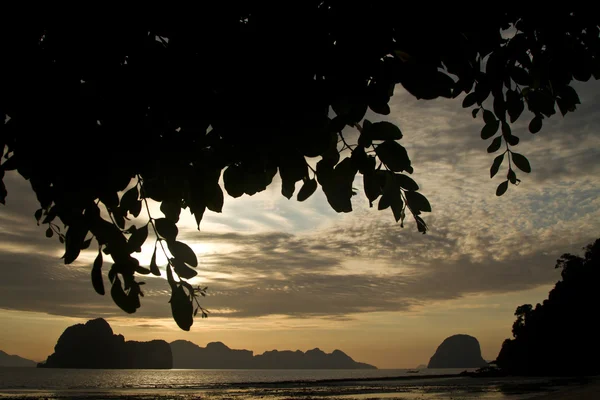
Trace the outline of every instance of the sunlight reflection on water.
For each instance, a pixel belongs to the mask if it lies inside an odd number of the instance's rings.
[[[0,368],[0,399],[9,398],[31,399],[35,398],[62,399],[67,398],[104,399],[198,399],[202,398],[219,399],[250,399],[263,398],[271,400],[296,399],[325,399],[329,400],[344,399],[386,399],[421,400],[460,399],[495,400],[505,399],[518,400],[529,398],[540,390],[540,385],[547,384],[547,380],[505,379],[454,377],[435,377],[422,379],[403,370],[87,370],[63,369]],[[418,374],[455,374],[461,370],[424,370]]]

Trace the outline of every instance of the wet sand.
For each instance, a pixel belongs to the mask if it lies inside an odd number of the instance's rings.
[[[531,400],[600,400],[600,379],[592,382],[578,386],[562,388],[556,392],[546,394],[539,396],[532,397]]]

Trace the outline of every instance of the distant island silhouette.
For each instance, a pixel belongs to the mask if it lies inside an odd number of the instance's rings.
[[[335,350],[331,353],[326,353],[317,348],[303,352],[299,350],[293,351],[268,351],[255,356],[252,351],[231,349],[221,342],[211,342],[205,348],[188,341],[178,340],[169,344],[163,340],[155,340],[148,342],[125,341],[124,336],[114,334],[108,322],[101,318],[68,327],[59,338],[53,354],[48,357],[46,361],[38,364],[39,368],[106,368],[167,369],[171,368],[184,369],[377,369],[373,365],[357,362],[340,350]]]
[[[286,351],[271,350],[259,355],[253,355],[253,351],[231,349],[221,342],[208,343],[205,349],[189,341],[180,340],[170,343],[173,355],[173,368],[204,369],[376,369],[376,367],[365,363],[357,362],[340,350],[335,350],[331,353],[326,353],[317,348],[303,352],[299,350],[294,351],[284,350]]]
[[[38,364],[39,368],[93,368],[116,369],[172,369],[172,357],[170,345],[165,340],[155,340],[148,342],[125,341],[123,336],[114,334],[109,324],[103,318],[91,320],[84,324],[79,324],[68,327],[59,338],[53,354],[48,357],[46,361]]]
[[[449,337],[444,340],[437,349],[435,353],[429,361],[428,368],[478,368],[486,366],[488,363],[482,358],[481,353],[480,345],[477,339],[473,336],[462,334],[458,334]]]
[[[36,362],[28,359],[26,359],[17,355],[10,355],[0,349],[0,367],[36,367]]]

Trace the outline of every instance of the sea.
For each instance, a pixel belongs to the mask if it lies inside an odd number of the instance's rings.
[[[576,382],[564,379],[538,378],[475,378],[457,375],[465,369],[423,369],[418,371],[402,369],[356,370],[190,370],[183,369],[161,370],[131,370],[0,368],[0,399],[161,399],[220,399],[242,400],[249,399],[277,400],[290,399],[321,399],[325,400],[347,399],[395,399],[414,400],[463,399],[496,400],[502,399],[525,400]]]

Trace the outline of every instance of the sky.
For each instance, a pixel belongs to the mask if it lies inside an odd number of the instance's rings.
[[[386,120],[396,123],[405,134],[401,142],[407,149],[415,170],[413,176],[432,205],[433,212],[424,216],[431,230],[423,236],[410,220],[402,229],[389,210],[369,209],[360,178],[354,184],[361,194],[353,197],[353,213],[337,214],[330,208],[321,189],[304,203],[282,197],[278,179],[265,192],[236,199],[226,197],[222,214],[206,213],[199,232],[187,210],[179,223],[180,237],[199,254],[198,277],[191,282],[209,288],[202,305],[210,311],[209,319],[197,318],[189,333],[179,330],[170,315],[168,283],[162,278],[147,276],[142,307],[133,315],[124,314],[108,296],[98,296],[91,286],[90,269],[97,250],[94,246],[71,265],[65,266],[60,259],[64,250],[56,238],[46,239],[44,226],[37,227],[33,215],[38,205],[28,182],[12,172],[6,174],[7,204],[0,209],[0,350],[41,362],[51,353],[58,337],[68,326],[101,316],[129,340],[185,339],[202,346],[218,340],[233,348],[249,349],[259,354],[267,350],[341,349],[356,360],[385,368],[410,368],[427,363],[443,339],[454,334],[471,334],[479,340],[485,360],[495,360],[504,339],[509,338],[517,305],[542,302],[561,274],[554,268],[556,259],[565,252],[581,254],[581,248],[600,236],[600,84],[592,81],[575,85],[583,104],[574,113],[545,120],[542,132],[532,136],[526,128],[532,116],[525,112],[512,131],[522,140],[514,150],[527,156],[532,164],[532,174],[517,173],[522,182],[498,198],[494,192],[506,173],[505,164],[493,180],[488,175],[494,156],[485,152],[489,143],[478,136],[484,122],[461,107],[462,98],[418,101],[397,85],[389,116],[366,115],[371,121]],[[154,247],[150,238],[138,258],[147,267]],[[153,216],[161,217],[157,204],[150,205]],[[352,129],[347,127],[346,138],[352,138]]]

